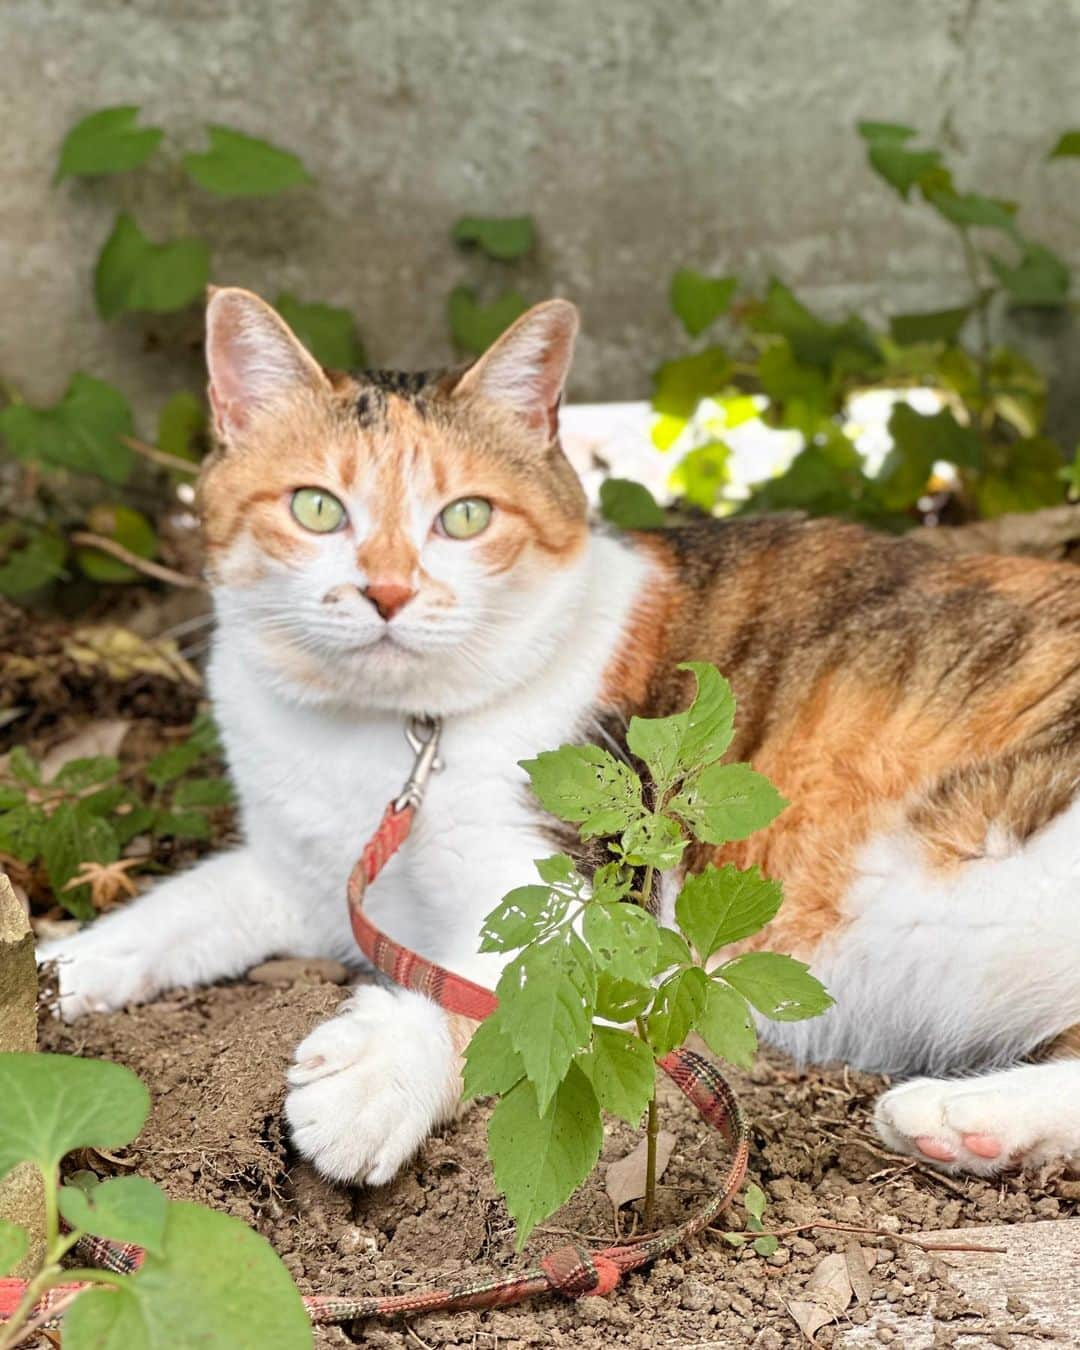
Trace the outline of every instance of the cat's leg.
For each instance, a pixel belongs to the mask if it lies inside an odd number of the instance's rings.
[[[112,1010],[128,1003],[145,1001],[165,989],[234,977],[261,960],[278,953],[338,956],[351,944],[343,895],[332,909],[314,904],[307,889],[264,867],[249,847],[209,858],[158,885],[127,906],[92,923],[74,935],[41,945],[37,959],[57,962],[61,1015],[69,1019],[91,1012]]]
[[[875,1110],[875,1125],[884,1142],[895,1151],[930,1160],[946,1168],[988,1175],[1007,1167],[1034,1165],[1057,1159],[1080,1164],[1080,1060],[1022,1066],[967,1079],[916,1079],[884,1093]]]

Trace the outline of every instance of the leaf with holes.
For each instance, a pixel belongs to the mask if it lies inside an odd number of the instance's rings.
[[[752,1063],[757,1047],[756,1029],[746,1000],[734,988],[711,979],[705,1003],[694,1024],[694,1028],[714,1053],[731,1063],[747,1069]]]
[[[201,188],[223,197],[268,196],[313,181],[299,157],[268,142],[218,125],[209,125],[207,129],[211,149],[201,154],[189,154],[181,161],[188,176]]]
[[[675,913],[680,930],[696,949],[703,962],[721,948],[759,931],[777,914],[783,899],[781,883],[764,878],[756,866],[743,871],[730,864],[719,867],[710,865],[700,872],[687,878],[676,900]]]
[[[134,432],[132,414],[126,399],[112,385],[81,373],[75,373],[60,403],[46,409],[32,409],[24,404],[12,405],[0,410],[0,430],[12,454],[18,458],[97,475],[111,482],[121,484],[127,481],[135,460],[134,452],[123,441]]]
[[[533,790],[542,807],[560,819],[578,823],[583,837],[616,833],[626,828],[642,811],[640,782],[632,769],[599,747],[565,745],[554,751],[543,752],[533,760],[520,761],[520,765],[529,775]]]
[[[644,1042],[638,1037],[618,1028],[598,1026],[594,1032],[592,1051],[575,1061],[589,1077],[602,1109],[624,1120],[633,1128],[638,1125],[653,1093],[656,1072],[652,1054]]]
[[[729,984],[763,1014],[773,1020],[782,1021],[802,1020],[824,1013],[834,1002],[821,983],[809,973],[807,965],[789,956],[765,952],[751,952],[726,963],[713,972],[713,977]]]
[[[366,365],[366,356],[358,334],[354,317],[349,310],[318,302],[303,302],[289,292],[281,292],[275,302],[275,308],[314,357],[323,366],[345,371],[353,371]]]
[[[658,1057],[682,1045],[690,1031],[700,1018],[706,1004],[708,993],[708,978],[700,968],[692,967],[677,972],[663,983],[657,992],[655,1003],[647,1018],[648,1041]]]
[[[683,268],[677,271],[672,278],[670,293],[671,307],[690,337],[697,337],[728,309],[738,283],[735,277],[712,278],[692,269]]]
[[[655,962],[659,938],[658,922],[646,911],[631,902],[618,902],[611,904],[592,903],[586,908],[583,921],[583,936],[599,969],[614,979],[645,985],[651,977]]]
[[[734,728],[735,703],[729,683],[709,663],[687,662],[678,667],[692,673],[697,689],[687,710],[664,718],[650,719],[631,717],[626,741],[631,752],[646,763],[659,792],[665,793],[674,780],[692,767],[709,764],[720,758],[730,745]]]
[[[571,902],[570,897],[546,885],[528,885],[511,890],[486,917],[481,932],[480,952],[507,952],[522,948],[564,917]]]
[[[150,1181],[138,1176],[108,1178],[87,1192],[78,1186],[68,1185],[61,1187],[58,1198],[60,1214],[71,1227],[92,1235],[122,1243],[133,1243],[157,1254],[161,1253],[168,1203],[164,1193]]]
[[[622,834],[619,845],[627,862],[633,866],[651,866],[659,870],[668,870],[678,865],[688,844],[677,821],[665,815],[650,813],[637,818]]]
[[[713,764],[687,780],[681,790],[668,804],[668,809],[682,817],[697,837],[705,842],[716,844],[742,839],[769,824],[788,804],[769,781],[746,764]]]
[[[535,227],[531,216],[488,218],[468,216],[459,219],[452,229],[452,240],[459,245],[477,247],[489,257],[501,261],[511,261],[526,255],[532,248],[535,241]]]
[[[135,126],[140,109],[132,104],[101,109],[78,122],[68,133],[61,147],[55,182],[67,176],[94,176],[128,171],[143,164],[156,149],[165,133],[159,128]]]

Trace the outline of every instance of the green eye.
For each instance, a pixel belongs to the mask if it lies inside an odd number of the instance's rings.
[[[346,515],[344,506],[334,495],[317,488],[304,487],[294,491],[291,501],[291,511],[297,522],[307,530],[318,533],[327,533],[335,531],[344,523]]]
[[[492,514],[492,503],[480,498],[463,498],[449,504],[439,515],[438,522],[445,534],[453,539],[462,540],[474,537],[483,531],[489,524]]]

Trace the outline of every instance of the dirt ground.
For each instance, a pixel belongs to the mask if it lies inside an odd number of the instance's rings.
[[[870,1111],[881,1080],[841,1069],[800,1073],[781,1056],[766,1052],[751,1071],[732,1078],[752,1126],[751,1173],[768,1195],[767,1229],[825,1222],[872,1230],[858,1235],[818,1228],[788,1237],[769,1259],[730,1246],[712,1233],[627,1281],[610,1299],[548,1300],[490,1313],[431,1315],[404,1323],[319,1329],[317,1345],[512,1350],[549,1346],[699,1349],[751,1346],[774,1350],[806,1343],[788,1307],[828,1253],[843,1252],[864,1272],[861,1294],[836,1324],[817,1331],[814,1345],[841,1345],[846,1329],[867,1324],[882,1345],[896,1338],[887,1325],[892,1313],[934,1312],[936,1345],[1008,1345],[1019,1325],[1055,1344],[1077,1344],[1065,1328],[1039,1325],[1019,1307],[1006,1323],[956,1295],[939,1266],[893,1235],[968,1225],[1056,1218],[1080,1213],[1080,1181],[1055,1170],[996,1183],[950,1178],[884,1151],[870,1127]],[[256,1227],[273,1243],[304,1292],[393,1293],[460,1280],[475,1270],[506,1269],[566,1240],[566,1229],[604,1246],[615,1237],[613,1213],[603,1185],[606,1164],[627,1154],[636,1137],[620,1122],[609,1125],[602,1165],[578,1195],[531,1240],[524,1259],[513,1256],[513,1227],[493,1186],[485,1151],[486,1108],[479,1106],[430,1141],[395,1183],[380,1189],[347,1190],[328,1185],[291,1153],[282,1125],[283,1075],[292,1045],[343,998],[344,989],[313,973],[286,969],[277,983],[246,982],[167,997],[155,1004],[64,1026],[44,1016],[41,1048],[117,1060],[141,1074],[152,1088],[152,1118],[134,1147],[107,1158],[94,1153],[77,1160],[105,1175],[135,1171],[160,1183],[169,1194],[226,1210]],[[723,1149],[673,1087],[663,1084],[663,1125],[677,1135],[675,1154],[664,1179],[660,1220],[675,1220],[712,1187],[724,1164]],[[632,1206],[618,1216],[624,1234],[638,1221]],[[745,1218],[737,1206],[726,1226],[741,1229]]]

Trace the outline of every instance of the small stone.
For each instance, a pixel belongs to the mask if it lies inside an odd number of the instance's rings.
[[[767,1265],[777,1268],[786,1266],[790,1260],[790,1251],[784,1247],[780,1247],[778,1250],[767,1258]]]
[[[876,1337],[879,1342],[883,1344],[889,1344],[895,1341],[897,1333],[892,1327],[883,1325],[878,1327],[876,1333]]]
[[[680,1298],[680,1305],[685,1310],[694,1312],[707,1310],[713,1303],[713,1295],[710,1289],[700,1280],[690,1279],[685,1281]]]
[[[331,959],[311,957],[307,958],[284,958],[267,961],[251,969],[247,976],[248,981],[256,984],[279,985],[330,983],[340,985],[346,983],[348,972],[345,966]]]
[[[1008,1313],[1013,1316],[1019,1318],[1023,1317],[1029,1314],[1031,1310],[1029,1305],[1022,1299],[1014,1294],[1009,1294],[1006,1300],[1005,1308]]]

